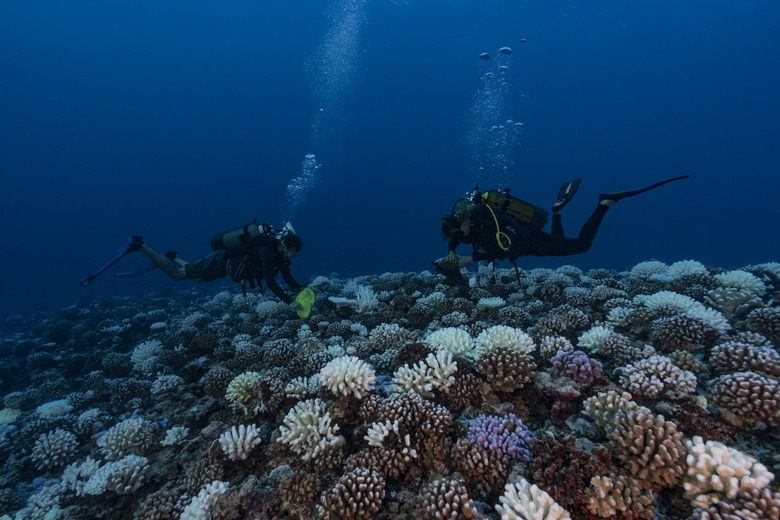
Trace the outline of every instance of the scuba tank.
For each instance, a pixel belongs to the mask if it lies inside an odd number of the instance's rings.
[[[511,217],[524,227],[532,231],[536,231],[542,229],[547,222],[548,216],[548,212],[544,209],[535,205],[513,197],[509,193],[508,188],[503,191],[493,190],[487,191],[481,194],[481,202],[493,209],[497,210]]]
[[[210,242],[211,247],[213,251],[237,249],[250,246],[255,239],[262,236],[268,236],[273,234],[273,229],[269,226],[265,224],[258,224],[255,218],[252,222],[244,226],[215,235]]]

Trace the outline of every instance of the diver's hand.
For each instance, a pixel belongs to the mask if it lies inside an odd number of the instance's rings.
[[[293,311],[303,310],[303,306],[300,302],[294,301],[289,304],[289,308]]]
[[[462,267],[469,263],[473,261],[473,260],[472,256],[464,256],[460,258],[459,263],[458,262],[459,267]]]
[[[449,251],[447,256],[446,259],[447,261],[452,262],[457,261],[458,257],[458,256],[455,251]]]

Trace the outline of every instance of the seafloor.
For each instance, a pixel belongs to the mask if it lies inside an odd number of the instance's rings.
[[[269,295],[242,295],[235,285],[219,292],[207,286],[130,297],[84,300],[58,311],[6,318],[0,327],[0,376],[5,402],[0,414],[0,519],[397,519],[401,518],[778,519],[780,500],[775,479],[780,443],[780,262],[754,265],[731,271],[688,260],[669,265],[650,260],[623,272],[601,269],[586,271],[573,267],[480,273],[464,285],[431,273],[392,273],[348,279],[318,277],[308,284],[318,298],[306,321]]]

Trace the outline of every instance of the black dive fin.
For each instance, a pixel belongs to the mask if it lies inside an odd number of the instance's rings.
[[[554,212],[562,210],[565,205],[574,197],[582,179],[581,177],[565,183],[559,188],[556,202],[552,208]]]
[[[689,178],[690,176],[686,175],[665,180],[644,188],[638,190],[619,192],[600,194],[599,197],[599,202],[606,200],[609,200],[614,202],[643,193],[670,182]]]
[[[80,285],[86,287],[100,274],[108,269],[126,255],[131,252],[138,251],[143,243],[142,237],[138,236],[132,236],[126,240],[114,256],[95,272],[80,282]]]

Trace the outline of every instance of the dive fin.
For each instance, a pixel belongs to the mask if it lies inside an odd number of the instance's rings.
[[[143,244],[143,237],[139,236],[131,236],[122,245],[114,256],[95,272],[80,282],[80,285],[86,287],[100,274],[109,268],[130,252],[138,251]]]
[[[118,273],[114,273],[112,277],[121,278],[125,278],[132,277],[144,274],[152,271],[158,267],[153,264],[142,269],[132,272]]]
[[[565,183],[559,188],[559,190],[556,203],[552,207],[553,212],[560,212],[568,202],[572,199],[576,192],[582,179],[581,177]]]
[[[640,194],[653,189],[670,182],[689,178],[690,176],[686,175],[665,180],[644,188],[638,190],[599,194],[599,202],[608,201],[616,202],[620,200]]]

